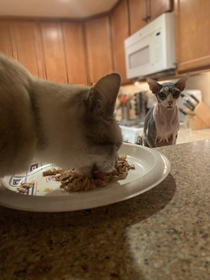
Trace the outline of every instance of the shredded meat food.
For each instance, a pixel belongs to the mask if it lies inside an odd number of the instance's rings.
[[[60,187],[69,192],[74,192],[94,190],[98,187],[105,187],[110,183],[120,180],[124,179],[127,177],[129,169],[135,169],[135,166],[133,164],[131,165],[127,162],[126,157],[127,156],[119,156],[118,154],[118,164],[116,168],[110,173],[105,175],[103,178],[99,179],[89,178],[83,175],[78,174],[77,169],[63,170],[59,168],[54,168],[47,170],[43,172],[43,176],[52,176],[54,177],[56,181],[60,181],[61,183]]]

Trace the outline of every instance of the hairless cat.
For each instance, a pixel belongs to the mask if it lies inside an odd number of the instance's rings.
[[[142,138],[143,145],[151,148],[155,147],[159,147],[163,146],[176,144],[177,135],[180,127],[179,115],[178,114],[179,110],[177,105],[177,101],[179,97],[181,92],[184,90],[188,76],[185,76],[175,83],[168,82],[161,84],[152,79],[148,78],[147,81],[151,91],[155,94],[158,102],[154,107],[149,110],[145,118],[143,135]]]

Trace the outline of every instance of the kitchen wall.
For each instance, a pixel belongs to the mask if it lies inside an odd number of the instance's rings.
[[[202,100],[210,109],[210,72],[206,72],[208,73],[198,74],[200,75],[195,75],[189,78],[189,80],[187,83],[186,89],[197,89],[201,90],[202,94]]]

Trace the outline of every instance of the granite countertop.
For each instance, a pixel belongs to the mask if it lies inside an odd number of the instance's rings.
[[[210,128],[204,129],[196,129],[198,130],[187,129],[182,126],[181,126],[179,130],[178,135],[177,142],[175,143],[179,144],[193,142],[202,140],[206,140],[210,139]]]
[[[34,213],[12,210],[0,206],[0,280],[52,280],[56,279],[61,280],[114,280],[118,279],[127,280],[189,280],[210,279],[210,139],[191,143],[181,144],[157,149],[166,155],[171,162],[172,167],[169,176],[161,183],[151,190],[139,196],[117,204],[90,210],[64,213]]]

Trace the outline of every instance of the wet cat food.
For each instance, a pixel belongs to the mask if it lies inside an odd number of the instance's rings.
[[[83,175],[78,174],[77,169],[63,170],[59,168],[52,168],[43,172],[43,176],[52,176],[56,179],[54,180],[61,182],[61,183],[60,187],[69,192],[73,192],[86,191],[93,190],[99,187],[105,187],[110,183],[120,180],[124,179],[127,177],[129,169],[135,169],[135,167],[132,163],[131,165],[127,162],[126,157],[127,156],[119,156],[118,154],[118,164],[117,166],[112,172],[108,174],[104,174],[104,176],[95,176],[98,178],[89,178]]]

